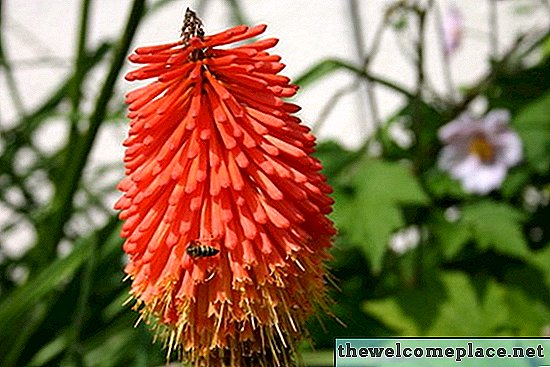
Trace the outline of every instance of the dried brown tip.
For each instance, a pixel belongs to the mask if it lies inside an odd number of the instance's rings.
[[[185,14],[183,25],[181,31],[181,36],[186,44],[193,37],[197,36],[202,38],[204,35],[204,30],[202,21],[198,17],[195,12],[188,8],[187,7]]]

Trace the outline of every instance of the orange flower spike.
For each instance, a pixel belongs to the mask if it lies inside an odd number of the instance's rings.
[[[284,68],[279,56],[267,53],[279,40],[270,38],[231,48],[221,46],[255,37],[263,33],[266,26],[238,26],[211,36],[204,36],[201,21],[188,9],[180,41],[157,46],[140,47],[128,59],[144,66],[126,74],[127,81],[153,79],[152,83],[128,93],[126,97],[131,122],[124,161],[127,177],[117,186],[124,194],[115,205],[125,223],[121,232],[129,262],[125,270],[133,280],[131,291],[145,319],[152,322],[171,350],[178,349],[193,366],[289,366],[296,363],[296,344],[305,335],[304,324],[317,308],[326,308],[324,261],[335,230],[326,215],[331,212],[330,187],[320,172],[320,162],[311,156],[316,142],[308,130],[293,113],[300,108],[280,98],[293,97],[297,90],[288,78],[277,74]]]

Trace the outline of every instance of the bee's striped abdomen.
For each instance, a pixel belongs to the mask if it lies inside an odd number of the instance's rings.
[[[219,249],[211,246],[201,244],[201,242],[197,240],[191,240],[186,250],[187,254],[192,257],[195,258],[211,257],[216,255],[219,253]]]

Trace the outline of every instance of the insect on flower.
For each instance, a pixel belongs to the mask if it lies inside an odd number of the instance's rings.
[[[219,249],[208,244],[204,244],[202,240],[191,240],[185,252],[190,256],[194,258],[198,258],[211,257],[217,255],[220,251]]]

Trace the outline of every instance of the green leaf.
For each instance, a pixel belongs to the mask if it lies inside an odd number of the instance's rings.
[[[453,179],[446,173],[440,170],[433,168],[426,171],[424,176],[427,188],[434,197],[439,199],[448,198],[454,198],[459,199],[464,198],[466,194],[458,181]]]
[[[535,252],[528,258],[528,262],[535,266],[541,271],[543,275],[543,279],[542,279],[545,283],[547,288],[550,289],[550,243],[543,249],[539,250]]]
[[[498,335],[503,333],[502,327],[507,325],[509,314],[507,309],[502,306],[504,300],[505,288],[490,279],[485,286],[483,291],[480,295],[476,290],[476,284],[464,274],[460,273],[450,273],[442,278],[448,293],[448,297],[431,331],[431,335],[441,335],[446,333],[453,335]]]
[[[67,333],[63,333],[51,341],[38,352],[34,356],[28,366],[29,367],[37,367],[46,365],[48,363],[63,352],[67,347],[68,340]]]
[[[390,202],[406,204],[429,204],[429,199],[422,189],[414,175],[408,167],[402,164],[380,160],[371,159],[367,159],[356,174],[353,181],[360,191],[368,196],[376,196],[378,202]]]
[[[319,144],[316,149],[315,156],[320,159],[323,164],[323,174],[330,180],[335,178],[342,169],[346,167],[351,162],[355,161],[358,156],[356,152],[350,151],[345,149],[338,143],[334,141],[326,141]]]
[[[510,311],[509,316],[510,317],[509,322],[516,328],[515,333],[518,335],[541,335],[545,326],[547,326],[550,319],[550,308],[539,299],[536,299],[527,295],[523,290],[510,287],[506,295],[506,303]]]
[[[508,173],[501,187],[500,191],[503,196],[508,199],[512,198],[513,196],[518,195],[521,191],[528,183],[530,178],[528,171],[524,166],[519,169],[514,169]]]
[[[450,259],[456,256],[463,247],[471,238],[472,234],[468,226],[461,222],[448,222],[441,214],[431,226],[431,231],[439,243],[444,257],[446,259]]]
[[[384,323],[389,328],[397,331],[399,335],[421,335],[420,330],[422,326],[415,320],[407,314],[407,310],[403,310],[398,297],[393,297],[380,300],[365,302],[365,311],[374,316]]]
[[[24,285],[10,293],[0,305],[0,330],[18,330],[22,321],[26,323],[25,333],[17,334],[20,339],[15,339],[7,334],[0,335],[0,364],[5,363],[9,365],[17,360],[23,350],[17,347],[18,344],[24,343],[33,333],[43,320],[42,316],[36,315],[47,315],[53,303],[43,299],[48,295],[72,278],[91,253],[91,242],[84,240],[76,246],[71,254],[65,258],[55,260],[35,277]],[[36,321],[29,324],[29,318]]]
[[[0,330],[4,330],[13,329],[11,323],[23,315],[43,297],[50,292],[54,290],[73,276],[73,275],[82,265],[90,254],[91,248],[91,242],[84,240],[76,246],[69,256],[65,258],[59,259],[53,262],[33,279],[10,294],[0,305]]]
[[[334,352],[333,348],[328,350],[321,350],[306,352],[301,353],[305,366],[312,367],[320,367],[329,366],[334,363]]]
[[[483,201],[478,203],[469,205],[463,208],[463,216],[461,221],[469,227],[475,240],[479,245],[481,249],[487,249],[492,248],[501,253],[523,258],[528,257],[529,253],[526,241],[523,234],[521,223],[524,219],[524,214],[520,211],[507,204],[490,201]]]
[[[405,290],[395,296],[377,301],[367,301],[364,306],[365,310],[392,328],[399,331],[400,335],[419,335],[432,336],[443,335],[462,336],[475,335],[479,336],[500,334],[503,326],[507,325],[508,311],[503,305],[505,292],[503,287],[492,281],[488,282],[482,295],[478,295],[475,287],[466,275],[456,272],[450,272],[443,275],[439,282],[432,278],[424,287],[412,290]]]
[[[513,125],[517,131],[524,144],[525,159],[534,170],[540,173],[546,173],[550,168],[550,92],[535,101],[525,106],[518,114],[513,121]]]
[[[425,205],[430,201],[409,169],[401,164],[372,159],[368,159],[361,162],[350,183],[352,193],[339,192],[335,194],[336,201],[334,219],[339,227],[346,231],[352,243],[362,246],[362,250],[370,261],[375,271],[379,271],[388,242],[391,233],[402,227],[406,224],[401,209],[402,205]]]

